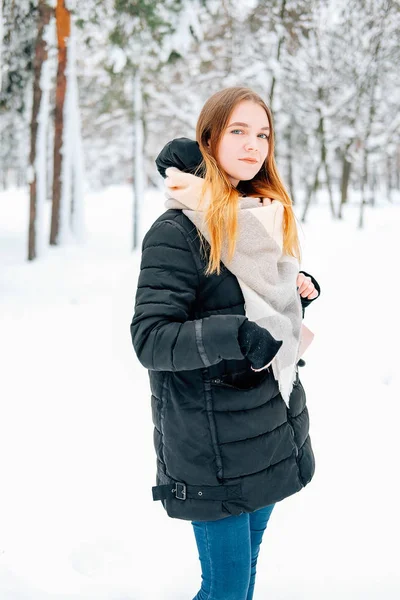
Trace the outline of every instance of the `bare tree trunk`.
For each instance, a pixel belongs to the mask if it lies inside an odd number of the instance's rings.
[[[3,38],[3,0],[0,0],[0,90],[1,92],[2,84],[2,75],[1,77],[2,69],[2,58]]]
[[[134,180],[133,184],[134,188],[133,223],[133,240],[132,247],[134,251],[137,247],[138,243],[139,208],[139,204],[145,193],[144,172],[144,163],[143,159],[144,147],[143,107],[143,95],[141,75],[139,67],[137,67],[134,76],[134,137],[135,141],[134,158]]]
[[[347,147],[343,155],[342,167],[341,186],[341,200],[339,208],[338,216],[339,220],[343,218],[343,206],[347,203],[348,199],[348,189],[350,178],[351,167],[351,163],[346,158]]]
[[[53,9],[47,5],[46,0],[39,0],[38,9],[38,31],[36,41],[34,64],[33,97],[33,101],[30,128],[30,152],[29,159],[30,171],[29,175],[30,191],[30,206],[29,221],[28,244],[28,260],[34,260],[36,257],[36,234],[37,204],[36,171],[35,167],[37,135],[38,131],[38,117],[42,95],[42,91],[40,83],[43,62],[47,60],[47,43],[43,38],[45,28],[49,23]]]
[[[370,193],[370,197],[369,202],[371,207],[375,207],[376,203],[376,194],[379,186],[378,185],[378,178],[377,169],[376,165],[373,165],[370,171],[370,183],[369,187]]]
[[[329,200],[331,211],[331,213],[334,219],[336,219],[336,215],[333,197],[332,181],[331,178],[330,170],[328,162],[327,162],[325,158],[324,162],[326,177],[327,186],[328,190]]]
[[[272,77],[270,92],[269,97],[269,105],[272,111],[275,115],[274,120],[276,124],[278,116],[277,111],[274,111],[274,95],[276,84],[276,77],[274,73]],[[283,34],[279,37],[276,56],[276,60],[279,65],[281,55],[281,51],[285,38]],[[280,23],[283,23],[285,14],[287,0],[281,0],[280,17],[279,15]],[[278,160],[279,156],[280,149],[277,143],[275,146],[275,159]]]
[[[230,3],[225,0],[221,0],[221,4],[226,18],[226,27],[225,31],[226,49],[227,49],[226,56],[226,63],[225,72],[227,78],[231,77],[234,73],[234,60],[236,53],[236,48],[235,21],[233,18]]]
[[[70,111],[69,119],[70,131],[70,144],[72,160],[71,167],[71,171],[74,175],[71,179],[71,187],[73,190],[71,194],[70,213],[70,228],[76,239],[82,243],[85,234],[84,217],[84,156],[82,140],[78,87],[76,69],[76,21],[72,21],[71,26],[71,34],[69,44],[68,56],[69,62],[69,79]]]
[[[324,121],[322,117],[321,118],[321,157],[322,163],[325,167],[326,179],[326,183],[328,191],[330,207],[332,216],[335,220],[336,214],[334,205],[332,188],[330,171],[329,166],[327,160],[327,154],[325,140],[324,125]]]
[[[368,119],[367,127],[363,142],[364,144],[363,171],[361,177],[361,183],[362,187],[359,223],[359,228],[362,228],[364,223],[364,209],[366,201],[366,187],[368,183],[368,158],[369,156],[368,141],[372,131],[372,127],[376,111],[375,104],[375,95],[378,81],[380,61],[379,60],[379,56],[383,34],[383,26],[379,32],[379,37],[373,54],[375,69],[374,73],[372,77]]]
[[[62,184],[61,180],[62,160],[61,150],[63,141],[64,113],[64,106],[66,90],[66,77],[65,72],[66,68],[67,54],[66,40],[70,37],[70,12],[65,6],[65,0],[57,0],[57,6],[55,10],[58,45],[58,65],[56,85],[55,119],[54,134],[54,159],[53,182],[53,197],[51,223],[50,242],[51,245],[57,245],[60,226],[60,210],[61,188]]]
[[[369,154],[368,147],[368,140],[371,132],[373,117],[375,113],[374,97],[376,77],[372,88],[369,115],[369,119],[365,136],[363,142],[363,158],[361,178],[361,199],[359,221],[358,227],[363,229],[364,221],[364,209],[367,202],[367,189],[369,180],[368,163]]]
[[[293,167],[293,146],[292,131],[293,129],[291,124],[288,129],[287,139],[288,147],[288,154],[287,158],[288,164],[288,183],[290,194],[292,200],[292,204],[295,205],[296,203],[296,193],[294,188]]]
[[[325,138],[325,129],[324,118],[320,109],[318,109],[320,116],[318,131],[321,142],[321,164],[323,164],[325,168],[327,188],[328,188],[329,199],[332,217],[335,219],[336,217],[335,208],[334,206],[332,189],[330,172],[329,167],[327,163],[327,152]],[[321,103],[323,100],[324,92],[322,88],[318,88],[318,98]]]
[[[361,197],[360,208],[358,228],[363,228],[364,224],[364,216],[366,201],[366,190],[368,170],[368,157],[367,150],[364,144],[363,162],[363,166],[361,176]]]
[[[304,209],[301,218],[301,222],[305,222],[308,210],[311,203],[313,197],[316,193],[319,183],[319,170],[322,164],[318,164],[315,172],[313,184],[306,186],[306,196],[304,205]]]
[[[393,182],[392,174],[393,164],[394,161],[392,156],[388,155],[387,154],[386,161],[386,171],[385,175],[386,175],[385,179],[386,185],[386,193],[388,201],[391,203],[393,202],[392,193],[394,180]]]
[[[274,74],[271,82],[270,99],[270,104],[271,110],[273,107],[274,93],[276,82],[276,78]],[[281,36],[278,42],[277,55],[276,59],[278,64],[280,60],[281,49],[284,41],[284,36]],[[285,13],[286,5],[286,0],[282,0],[280,12],[280,23],[283,23]]]
[[[330,205],[331,211],[333,218],[336,218],[335,207],[334,207],[332,190],[330,172],[327,163],[327,153],[325,140],[324,119],[321,111],[319,109],[319,121],[317,133],[321,143],[321,150],[320,161],[317,167],[312,188],[306,199],[302,216],[301,221],[305,222],[306,217],[313,195],[315,198],[319,185],[319,171],[322,165],[325,168]],[[318,88],[318,99],[321,103],[323,100],[323,88]]]

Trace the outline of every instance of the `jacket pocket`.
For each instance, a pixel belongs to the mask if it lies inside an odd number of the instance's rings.
[[[219,377],[211,379],[211,384],[243,390],[248,390],[256,388],[264,382],[267,378],[272,376],[272,371],[270,371],[270,367],[267,369],[258,372],[254,372],[248,369],[236,372],[223,374]]]
[[[230,411],[251,409],[259,407],[266,403],[279,394],[279,390],[278,383],[273,376],[272,372],[267,370],[253,373],[245,370],[233,373],[226,373],[215,378],[210,379],[213,398],[214,411]]]

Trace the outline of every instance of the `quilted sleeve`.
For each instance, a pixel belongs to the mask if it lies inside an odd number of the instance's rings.
[[[150,370],[178,371],[199,369],[215,364],[224,359],[244,359],[238,340],[238,328],[248,317],[241,315],[215,315],[195,320],[188,320],[191,309],[195,303],[199,280],[197,269],[185,235],[174,221],[160,221],[153,225],[143,240],[140,271],[136,295],[134,315],[130,327],[132,341],[135,352],[142,365]]]

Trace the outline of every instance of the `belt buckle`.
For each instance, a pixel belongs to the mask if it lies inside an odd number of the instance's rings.
[[[175,492],[175,497],[178,499],[182,500],[186,500],[186,486],[185,484],[180,482],[176,482],[175,487],[172,491]]]

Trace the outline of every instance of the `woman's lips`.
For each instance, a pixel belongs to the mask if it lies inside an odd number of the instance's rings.
[[[254,164],[258,162],[259,161],[255,159],[251,159],[248,158],[244,159],[238,159],[244,162],[246,162]]]

